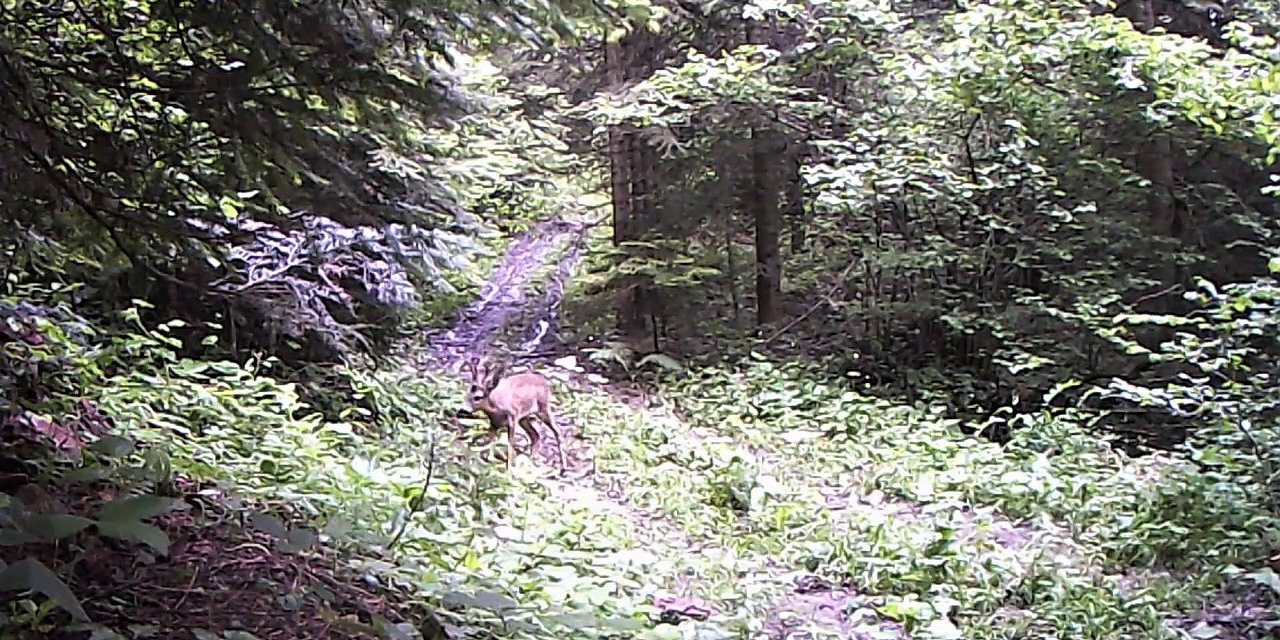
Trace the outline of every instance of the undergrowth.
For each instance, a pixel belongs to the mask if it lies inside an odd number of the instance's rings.
[[[1090,417],[1070,412],[1016,417],[1023,424],[1005,447],[963,435],[958,424],[924,408],[896,405],[825,382],[796,365],[777,366],[761,360],[738,372],[708,372],[676,383],[690,424],[730,434],[743,446],[753,448],[770,475],[758,468],[755,486],[770,498],[751,510],[752,519],[763,524],[787,521],[780,515],[804,498],[796,488],[817,481],[847,495],[870,497],[867,510],[805,517],[797,527],[779,527],[775,539],[797,541],[797,547],[820,549],[807,563],[836,576],[852,576],[866,589],[912,602],[932,602],[933,607],[911,607],[927,620],[948,614],[965,628],[965,637],[1016,637],[1020,632],[1063,637],[1155,637],[1174,633],[1162,621],[1180,608],[1197,606],[1239,566],[1256,566],[1276,541],[1277,521],[1258,499],[1262,487],[1242,477],[1202,472],[1166,453],[1129,459],[1084,429]],[[1183,577],[1176,586],[1159,580],[1132,580],[1134,573],[1172,571]],[[1007,615],[1010,608],[1032,613],[1016,622]],[[982,531],[1003,528],[1002,534],[984,541]],[[1272,574],[1266,569],[1250,578],[1268,582]],[[824,532],[812,522],[840,523]],[[810,514],[821,513],[822,505],[810,502]]]
[[[66,322],[37,320],[43,345],[10,344],[7,361],[59,373],[40,398],[16,398],[27,410],[66,424],[79,401],[89,402],[114,421],[114,430],[94,445],[118,460],[86,453],[76,465],[48,463],[43,472],[67,482],[108,482],[129,496],[171,493],[174,477],[217,482],[249,524],[291,542],[298,554],[337,549],[343,570],[418,609],[435,611],[453,637],[611,638],[755,638],[766,632],[803,575],[846,587],[853,595],[843,604],[856,632],[875,637],[964,638],[1172,638],[1188,632],[1182,616],[1232,589],[1276,583],[1261,562],[1276,545],[1277,523],[1249,478],[1204,472],[1167,453],[1128,458],[1089,432],[1091,415],[1069,411],[1018,416],[1014,440],[1002,446],[965,435],[942,411],[870,397],[801,365],[778,365],[757,357],[736,367],[687,371],[661,378],[644,411],[629,408],[603,393],[556,382],[561,416],[580,433],[573,449],[594,471],[584,478],[556,480],[548,462],[521,455],[510,477],[479,421],[454,417],[463,388],[457,380],[388,363],[328,370],[328,395],[302,392],[273,362],[197,360],[179,355],[197,329],[176,323],[124,332],[68,331]],[[705,601],[710,616],[673,625],[653,604],[664,593]],[[53,605],[80,605],[29,583],[52,599],[26,592],[19,600],[53,615]],[[49,566],[74,590],[74,561]],[[14,604],[6,628],[31,626]],[[120,539],[164,547],[145,532]],[[848,637],[833,629],[814,629],[815,637]],[[137,476],[121,472],[131,467],[159,472]],[[142,510],[138,522],[160,514]]]

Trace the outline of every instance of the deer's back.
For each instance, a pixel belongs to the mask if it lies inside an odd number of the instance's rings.
[[[549,403],[549,382],[539,374],[531,372],[524,372],[502,379],[489,395],[489,399],[494,408],[504,413],[521,414],[530,414],[536,411],[539,405]]]

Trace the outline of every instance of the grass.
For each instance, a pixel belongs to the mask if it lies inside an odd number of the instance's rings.
[[[498,457],[499,443],[478,444],[453,414],[463,388],[458,380],[398,367],[330,371],[330,389],[351,387],[338,412],[320,412],[298,386],[272,379],[270,363],[206,363],[177,358],[161,330],[127,339],[128,365],[94,388],[100,410],[114,418],[120,432],[144,442],[138,461],[159,448],[171,473],[215,482],[259,511],[278,513],[293,528],[309,527],[347,573],[380,585],[381,593],[434,609],[448,628],[526,638],[759,638],[778,629],[785,610],[803,608],[796,579],[818,580],[850,620],[843,629],[824,619],[810,624],[810,637],[1021,638],[1175,638],[1192,626],[1179,617],[1218,598],[1233,566],[1257,566],[1276,539],[1276,521],[1242,480],[1197,471],[1171,456],[1123,457],[1088,432],[1085,417],[1066,412],[1025,416],[1014,440],[1004,447],[961,434],[960,425],[927,406],[908,406],[859,394],[801,365],[752,360],[736,368],[686,371],[662,381],[644,411],[619,403],[605,392],[556,382],[561,416],[580,433],[574,456],[594,461],[594,472],[582,478],[554,479],[550,462],[521,456],[509,477]],[[708,619],[656,624],[656,596],[690,597],[711,611]]]

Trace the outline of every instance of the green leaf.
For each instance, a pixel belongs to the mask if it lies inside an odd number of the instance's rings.
[[[23,528],[49,541],[58,540],[75,534],[94,524],[92,520],[78,516],[67,514],[38,514],[23,518]]]
[[[347,536],[351,531],[351,525],[344,520],[336,517],[329,520],[322,529],[322,533],[332,538],[338,539]]]
[[[103,506],[98,513],[98,519],[105,521],[139,521],[151,518],[173,510],[177,506],[175,500],[152,495],[137,495],[118,498]]]
[[[648,626],[647,622],[633,618],[627,617],[611,617],[601,621],[601,626],[615,631],[634,632],[639,631]]]
[[[1265,568],[1260,570],[1246,574],[1245,577],[1257,584],[1269,588],[1275,595],[1280,595],[1280,577],[1274,571],[1269,568]]]
[[[461,591],[450,591],[442,594],[441,599],[446,606],[455,607],[465,607],[469,608],[475,605],[475,599],[471,594]]]
[[[78,600],[67,585],[52,571],[37,559],[29,557],[0,570],[0,591],[16,591],[33,590],[48,597],[79,621],[88,621],[89,617]]]
[[[485,590],[480,590],[475,593],[473,599],[473,606],[491,611],[498,612],[517,607],[519,603],[504,595],[496,592]]]
[[[682,635],[678,626],[665,623],[655,626],[647,637],[656,640],[681,640]]]
[[[90,445],[88,448],[111,457],[121,458],[128,455],[134,451],[135,445],[131,440],[119,436],[105,435]]]
[[[168,555],[169,540],[166,533],[157,527],[137,521],[102,521],[96,524],[99,533],[105,536],[122,540],[144,544],[162,555]]]
[[[80,632],[87,631],[90,633],[88,640],[125,640],[125,638],[113,629],[102,625],[89,623],[87,624],[73,625],[67,630]]]
[[[90,465],[65,472],[59,480],[67,484],[92,483],[101,480],[109,475],[110,469],[106,467],[94,465]]]
[[[1221,631],[1209,624],[1201,621],[1191,628],[1188,633],[1194,640],[1211,640],[1220,637]]]
[[[655,353],[644,356],[636,364],[637,368],[643,367],[647,364],[652,363],[668,371],[676,372],[683,369],[682,365],[674,359],[664,354]]]
[[[932,621],[928,626],[927,631],[930,637],[940,640],[956,640],[963,637],[961,631],[949,620],[945,618],[940,618]]]
[[[594,615],[587,613],[568,613],[549,616],[542,619],[547,622],[567,627],[571,629],[589,629],[596,628],[599,624],[599,619]]]
[[[381,616],[373,615],[372,618],[373,628],[378,635],[388,640],[414,640],[418,637],[412,625],[408,623],[402,623],[396,624],[389,621]]]
[[[219,206],[222,213],[228,220],[233,220],[239,216],[239,209],[236,201],[228,197],[225,196],[219,199]]]
[[[17,546],[27,544],[38,541],[38,538],[26,532],[13,529],[4,528],[0,528],[0,546]]]

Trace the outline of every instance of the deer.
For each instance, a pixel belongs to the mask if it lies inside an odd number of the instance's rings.
[[[532,456],[540,439],[539,433],[533,426],[532,421],[535,416],[548,427],[557,440],[560,474],[565,473],[566,459],[563,437],[551,412],[550,382],[543,376],[534,372],[525,372],[501,378],[502,370],[483,360],[478,364],[473,360],[466,365],[470,376],[470,386],[465,401],[465,410],[473,414],[477,409],[486,415],[492,431],[505,427],[508,437],[507,470],[511,469],[515,455],[514,432],[517,425],[527,434],[530,440],[530,455]]]

